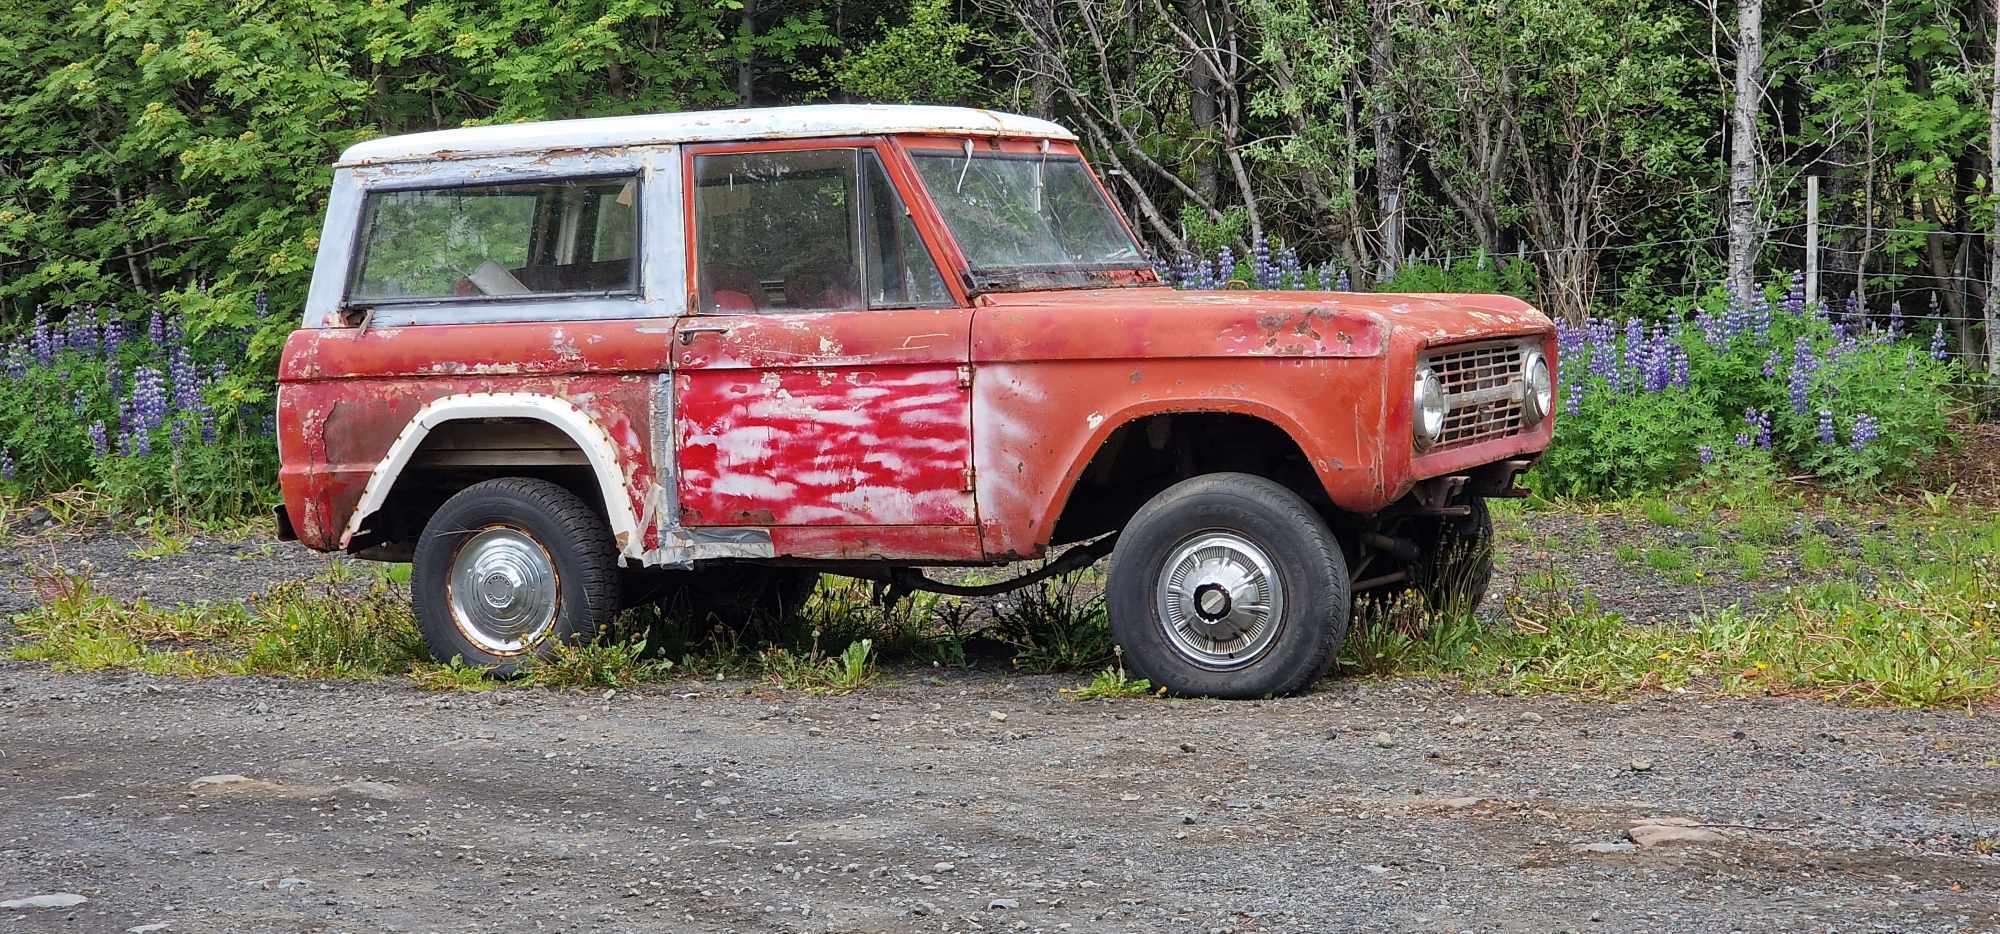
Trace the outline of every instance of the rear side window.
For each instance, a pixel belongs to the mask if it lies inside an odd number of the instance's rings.
[[[638,284],[638,183],[635,177],[598,178],[373,192],[368,195],[363,211],[359,254],[349,291],[351,304],[633,293]]]

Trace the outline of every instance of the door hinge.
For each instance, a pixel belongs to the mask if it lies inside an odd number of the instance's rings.
[[[962,491],[967,492],[973,492],[975,488],[976,470],[969,467],[964,469],[962,473],[963,477]]]
[[[972,368],[968,365],[961,365],[957,367],[957,381],[959,388],[969,389],[972,385]]]

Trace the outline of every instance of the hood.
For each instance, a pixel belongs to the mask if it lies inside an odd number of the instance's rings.
[[[1190,291],[1162,288],[1097,289],[985,294],[977,302],[983,307],[1085,307],[1120,311],[1140,307],[1171,315],[1184,312],[1192,317],[1209,317],[1235,310],[1250,314],[1291,316],[1301,314],[1370,319],[1385,331],[1406,332],[1425,344],[1440,344],[1470,339],[1544,333],[1554,329],[1551,320],[1533,306],[1512,296],[1492,294],[1327,292],[1226,290]]]

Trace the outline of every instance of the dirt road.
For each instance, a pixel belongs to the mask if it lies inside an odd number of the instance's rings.
[[[0,932],[747,931],[2000,931],[2000,827],[2000,729],[1990,716],[1850,710],[1800,700],[1703,703],[1668,696],[1623,705],[1479,696],[1420,682],[1337,682],[1308,697],[1263,703],[1183,701],[1067,702],[1055,690],[1075,679],[906,671],[859,695],[815,698],[744,683],[688,683],[632,694],[426,695],[406,686],[64,674],[0,664],[0,900],[68,892],[89,899],[72,908],[0,910]],[[1715,839],[1638,848],[1624,842],[1627,827],[1649,817],[1706,823]]]

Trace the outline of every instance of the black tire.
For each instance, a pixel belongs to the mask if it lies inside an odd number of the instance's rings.
[[[584,644],[598,639],[615,617],[621,595],[616,551],[608,525],[581,498],[551,481],[523,478],[506,478],[480,482],[453,495],[433,514],[418,541],[413,558],[411,589],[419,628],[432,655],[442,663],[459,657],[468,665],[487,666],[504,675],[517,673],[531,658],[546,657],[559,644]],[[486,532],[519,534],[540,548],[554,569],[552,622],[525,635],[518,650],[498,651],[469,633],[452,608],[452,569],[466,544]]]
[[[1469,516],[1428,520],[1415,531],[1421,554],[1411,568],[1411,580],[1396,590],[1420,592],[1429,608],[1454,613],[1470,613],[1478,608],[1489,589],[1493,573],[1495,542],[1493,518],[1484,498],[1473,498],[1469,504],[1472,510]]]
[[[1285,695],[1307,688],[1326,672],[1346,636],[1351,606],[1348,571],[1339,544],[1321,517],[1299,495],[1269,479],[1242,473],[1214,473],[1179,482],[1147,502],[1122,530],[1113,554],[1107,590],[1111,629],[1129,670],[1175,694],[1241,699]],[[1249,647],[1222,664],[1240,666],[1228,668],[1203,663],[1177,644],[1158,602],[1168,559],[1217,535],[1250,545],[1269,568],[1281,601],[1266,620],[1276,628],[1254,653]],[[1231,612],[1233,598],[1221,598],[1222,612]],[[1191,591],[1196,594],[1217,585],[1204,584]]]

